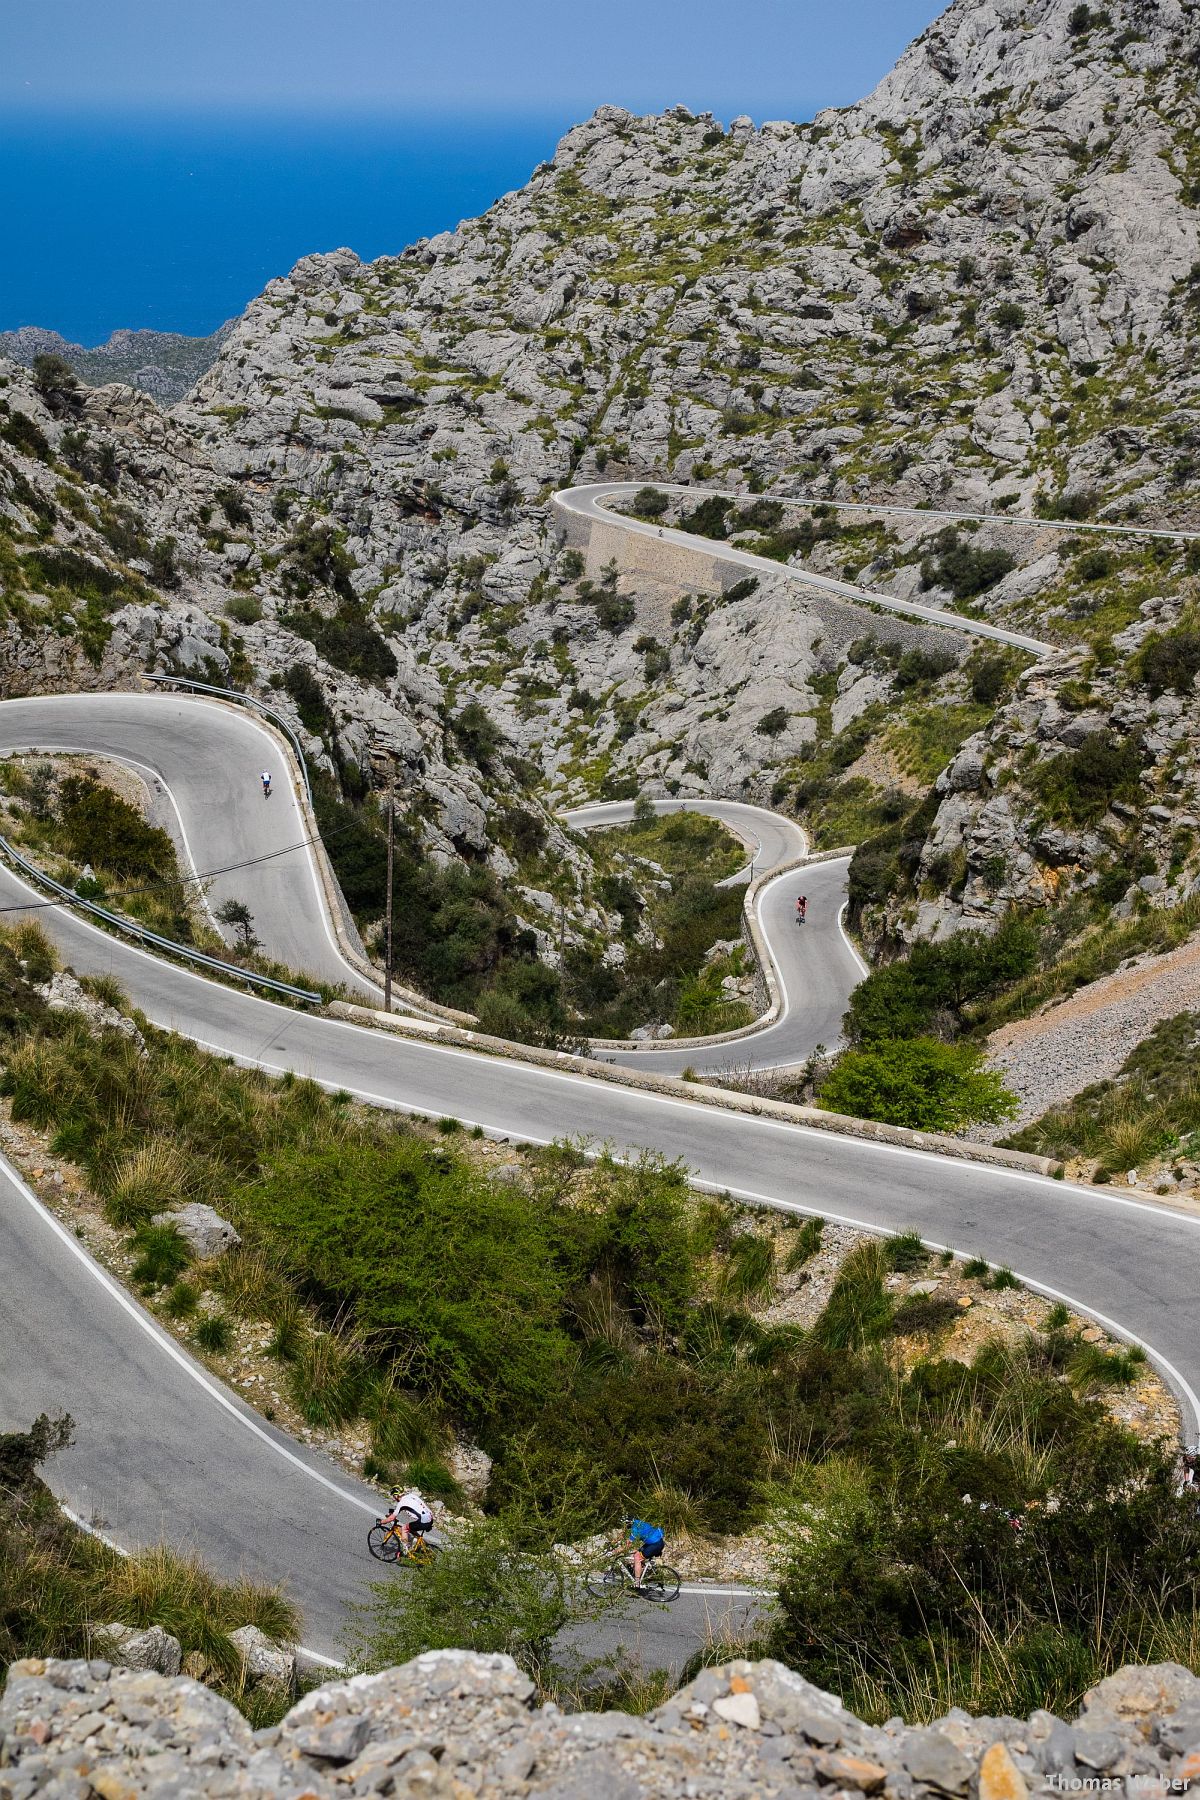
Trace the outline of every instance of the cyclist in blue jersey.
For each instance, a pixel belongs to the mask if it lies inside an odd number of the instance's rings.
[[[629,1521],[629,1542],[635,1585],[641,1587],[647,1562],[663,1557],[665,1547],[665,1537],[662,1529],[644,1520],[634,1518]]]

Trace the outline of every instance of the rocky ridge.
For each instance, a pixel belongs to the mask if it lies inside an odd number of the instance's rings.
[[[1153,1794],[1185,1791],[1200,1773],[1200,1680],[1175,1663],[1124,1668],[1088,1692],[1072,1724],[1041,1710],[1028,1718],[974,1718],[958,1709],[929,1726],[866,1726],[837,1700],[776,1662],[735,1661],[706,1670],[649,1715],[564,1713],[555,1705],[536,1706],[534,1684],[509,1657],[441,1650],[399,1668],[329,1684],[304,1696],[274,1729],[254,1733],[233,1706],[192,1680],[112,1667],[108,1662],[30,1660],[13,1665],[0,1709],[0,1795],[15,1800],[36,1794],[103,1795],[110,1800],[190,1794],[320,1800],[327,1796],[382,1794],[464,1800],[471,1796],[532,1796],[536,1800],[631,1800],[662,1796],[853,1800],[876,1793],[893,1800],[1019,1800],[1102,1784]]]
[[[105,343],[89,348],[66,339],[60,333],[43,327],[27,326],[0,333],[0,356],[29,367],[39,353],[60,355],[89,387],[123,382],[151,395],[160,405],[168,405],[182,398],[213,363],[231,327],[231,320],[210,335],[198,337],[146,329],[113,331]]]

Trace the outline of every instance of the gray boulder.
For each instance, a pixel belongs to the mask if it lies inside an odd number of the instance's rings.
[[[238,1247],[241,1242],[240,1235],[230,1222],[221,1217],[213,1208],[203,1203],[193,1202],[176,1209],[161,1212],[153,1216],[152,1224],[170,1226],[177,1230],[199,1260],[204,1261],[220,1256]]]
[[[237,1650],[245,1675],[252,1682],[289,1689],[295,1686],[296,1660],[294,1653],[277,1645],[256,1626],[246,1625],[230,1633],[230,1640]]]
[[[181,1672],[182,1650],[179,1640],[157,1625],[139,1628],[116,1622],[97,1627],[94,1633],[94,1648],[115,1666],[128,1669],[150,1671],[166,1676],[176,1676]]]

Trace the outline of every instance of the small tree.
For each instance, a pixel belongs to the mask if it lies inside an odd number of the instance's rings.
[[[999,1072],[985,1067],[981,1050],[968,1044],[945,1044],[929,1037],[884,1041],[865,1049],[847,1051],[840,1056],[819,1090],[818,1104],[826,1110],[923,1131],[953,1132],[977,1123],[998,1123],[1015,1115],[1019,1102],[1004,1086]]]
[[[218,908],[215,915],[218,921],[234,932],[238,948],[248,955],[260,947],[260,941],[254,929],[253,917],[245,902],[235,899],[229,899]]]
[[[635,831],[643,831],[654,825],[657,816],[653,803],[645,792],[639,794],[635,803],[631,821],[632,827]]]
[[[77,376],[63,357],[55,353],[43,352],[35,356],[32,368],[34,385],[47,406],[56,416],[75,416],[81,411],[84,398]]]

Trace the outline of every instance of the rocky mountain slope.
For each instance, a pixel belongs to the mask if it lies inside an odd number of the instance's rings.
[[[1195,151],[1200,17],[1180,0],[1116,0],[1104,9],[1058,0],[956,0],[866,101],[803,124],[601,111],[567,134],[552,160],[481,218],[368,266],[347,251],[307,258],[249,307],[192,393],[167,417],[125,387],[92,391],[78,420],[51,417],[14,372],[4,455],[55,518],[8,500],[16,538],[85,546],[134,609],[88,601],[101,670],[181,657],[257,688],[293,714],[329,775],[356,797],[399,752],[416,830],[438,855],[490,860],[549,949],[556,906],[601,929],[585,848],[562,838],[545,805],[651,787],[791,800],[825,843],[895,826],[970,738],[936,804],[906,827],[920,871],[885,923],[889,932],[934,934],[1091,883],[1117,851],[1074,836],[1045,844],[1022,758],[1034,704],[1047,751],[1072,747],[1059,690],[1099,670],[1094,720],[1117,696],[1128,633],[1181,620],[1196,582],[1187,546],[1121,538],[1097,551],[1082,534],[1006,524],[945,526],[837,511],[845,498],[1049,518],[1200,525],[1200,162]],[[867,613],[859,630],[834,631],[795,582],[722,585],[680,566],[654,574],[608,567],[561,548],[545,503],[556,486],[598,476],[720,487],[746,496],[737,524],[782,561],[810,559],[871,584],[1033,625],[1072,654],[1016,691],[1017,664],[890,639]],[[71,580],[37,580],[25,551],[9,558],[10,645],[27,681],[63,680],[70,657]],[[1170,894],[1191,865],[1158,849],[1178,835],[1149,813],[1181,768],[1157,769],[1120,845]],[[136,516],[144,545],[173,543],[171,580],[155,602],[134,543],[93,536],[120,506]],[[9,454],[17,412],[47,438],[44,474]],[[965,785],[975,763],[1005,773],[1012,842],[986,786]],[[28,645],[47,592],[54,654]],[[69,505],[52,493],[68,460]]]
[[[62,357],[82,381],[93,387],[115,382],[127,383],[151,395],[159,404],[168,405],[182,398],[211,365],[231,327],[231,321],[204,338],[147,329],[114,331],[103,344],[90,348],[69,341],[56,331],[31,325],[0,333],[0,356],[30,367],[37,355],[48,352]]]
[[[199,1791],[231,1796],[431,1795],[450,1800],[478,1795],[633,1800],[682,1792],[697,1800],[828,1795],[834,1800],[881,1794],[888,1800],[1019,1800],[1106,1781],[1167,1791],[1185,1790],[1200,1765],[1200,1680],[1175,1663],[1124,1668],[1089,1691],[1073,1724],[1040,1710],[1027,1718],[972,1718],[960,1709],[929,1727],[865,1726],[835,1698],[774,1661],[735,1661],[707,1669],[645,1718],[615,1713],[563,1714],[556,1705],[535,1706],[533,1683],[509,1657],[440,1650],[399,1668],[319,1687],[299,1700],[276,1729],[254,1733],[234,1707],[191,1680],[111,1667],[107,1661],[30,1660],[13,1665],[0,1709],[0,1790],[17,1795],[51,1792],[157,1797]]]

